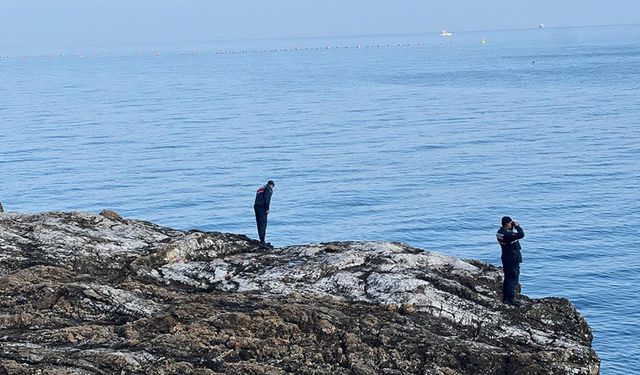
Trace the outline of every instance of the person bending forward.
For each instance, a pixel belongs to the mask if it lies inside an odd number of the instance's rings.
[[[271,247],[271,244],[266,242],[265,237],[266,239],[267,218],[270,211],[270,202],[275,184],[271,179],[266,185],[261,187],[257,190],[254,204],[254,208],[258,232],[260,243],[263,248]]]

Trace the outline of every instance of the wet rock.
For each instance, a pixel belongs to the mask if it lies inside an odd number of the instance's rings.
[[[103,211],[100,215],[56,212],[28,215],[9,213],[0,216],[0,373],[139,374],[579,374],[599,374],[599,359],[591,347],[592,333],[585,320],[568,300],[556,298],[526,299],[522,308],[507,307],[500,302],[501,274],[498,268],[476,261],[466,261],[396,243],[374,242],[341,242],[292,246],[264,252],[256,241],[240,235],[212,232],[178,231]]]

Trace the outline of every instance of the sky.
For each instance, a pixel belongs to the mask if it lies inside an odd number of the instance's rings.
[[[19,46],[54,46],[123,43],[198,42],[222,40],[413,33],[427,33],[442,30],[461,31],[533,28],[542,22],[548,27],[625,24],[640,24],[640,0],[442,0],[438,1],[424,0],[0,0],[0,47]]]

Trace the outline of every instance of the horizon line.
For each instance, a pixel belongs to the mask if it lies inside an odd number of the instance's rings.
[[[7,48],[54,48],[73,47],[106,46],[114,46],[118,45],[125,46],[137,45],[188,44],[198,43],[203,44],[229,42],[264,41],[275,40],[299,40],[359,37],[403,36],[401,35],[432,35],[438,33],[443,30],[431,30],[433,31],[417,32],[383,33],[361,34],[325,35],[305,36],[287,36],[252,38],[210,39],[198,40],[158,41],[124,41],[64,44],[54,45],[49,47],[38,44],[14,45],[0,46],[0,49]],[[465,34],[466,33],[520,31],[537,30],[541,28],[537,27],[524,27],[522,28],[486,29],[478,29],[446,30],[455,33]],[[544,26],[544,29],[561,29],[584,28],[614,27],[619,26],[640,26],[640,22],[635,23],[615,24],[581,25]]]

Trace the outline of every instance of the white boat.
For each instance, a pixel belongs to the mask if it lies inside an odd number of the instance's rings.
[[[538,27],[538,28],[543,29],[545,27],[544,23],[540,23]]]
[[[440,36],[447,37],[452,36],[452,33],[448,32],[445,30],[443,30],[440,34]]]

